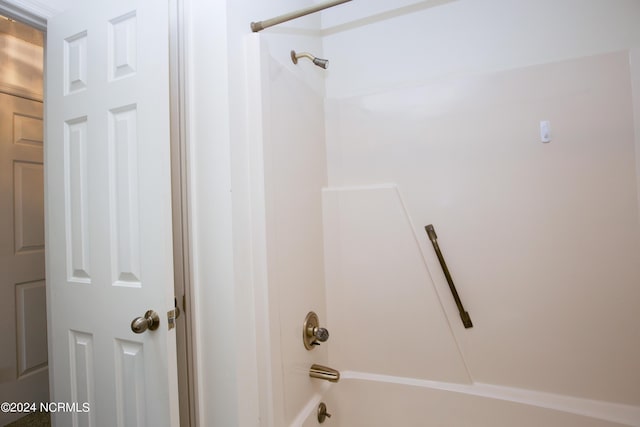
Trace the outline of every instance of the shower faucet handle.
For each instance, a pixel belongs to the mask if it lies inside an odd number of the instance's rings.
[[[328,340],[329,336],[329,331],[325,328],[316,327],[314,328],[313,329],[313,334],[317,340],[318,341],[322,342],[326,342]]]
[[[327,329],[325,328],[319,328],[317,327],[313,329],[312,336],[316,338],[310,344],[314,346],[319,346],[321,342],[325,342],[327,341],[329,337],[329,333]]]
[[[326,342],[329,338],[329,331],[325,328],[319,327],[319,320],[317,314],[311,311],[307,315],[303,324],[303,342],[306,349],[310,350],[317,346],[322,342]]]

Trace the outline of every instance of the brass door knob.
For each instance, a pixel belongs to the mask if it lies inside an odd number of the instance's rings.
[[[138,317],[134,319],[131,323],[131,329],[134,333],[139,334],[145,332],[147,329],[152,330],[156,330],[159,326],[160,322],[160,318],[156,312],[152,310],[148,310],[143,317]]]

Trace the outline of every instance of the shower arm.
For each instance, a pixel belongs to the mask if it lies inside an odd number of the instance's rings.
[[[312,61],[316,59],[317,58],[309,53],[305,52],[295,53],[297,52],[293,51],[291,53],[292,61],[296,64],[297,64],[297,60],[301,57],[303,57],[307,58]]]
[[[318,58],[307,52],[296,53],[293,49],[290,53],[293,64],[297,64],[299,58],[306,58],[310,60],[313,64],[321,68],[327,69],[329,64],[329,60],[320,58]]]
[[[473,325],[469,313],[465,311],[452,279],[441,251],[437,242],[437,236],[434,228],[431,224],[424,227],[432,244],[442,268],[452,294],[460,315],[462,321],[465,328],[471,328]]]
[[[316,5],[286,14],[262,21],[255,22],[251,22],[250,26],[253,32],[258,32],[269,27],[310,14],[351,1],[353,0],[334,0],[328,2]]]

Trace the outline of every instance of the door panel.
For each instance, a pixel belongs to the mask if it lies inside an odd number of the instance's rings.
[[[46,319],[44,255],[44,208],[42,114],[42,103],[0,93],[0,312],[2,316],[0,329],[0,401],[18,402],[39,402],[48,400]],[[0,426],[22,415],[1,413]]]
[[[168,42],[168,1],[91,1],[80,2],[48,22],[47,47],[47,143],[46,156],[48,288],[53,401],[89,403],[90,412],[53,413],[54,425],[125,426],[178,426],[175,329],[170,329],[166,313],[173,308],[172,226],[170,180]],[[148,311],[155,310],[160,318],[160,328],[136,334],[131,330],[131,321]]]

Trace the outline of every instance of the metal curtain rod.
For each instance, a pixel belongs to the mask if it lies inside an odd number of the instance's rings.
[[[280,15],[280,16],[262,21],[255,22],[251,22],[251,28],[253,32],[258,32],[269,27],[310,14],[335,6],[348,2],[353,0],[335,0],[320,4],[286,14]]]

